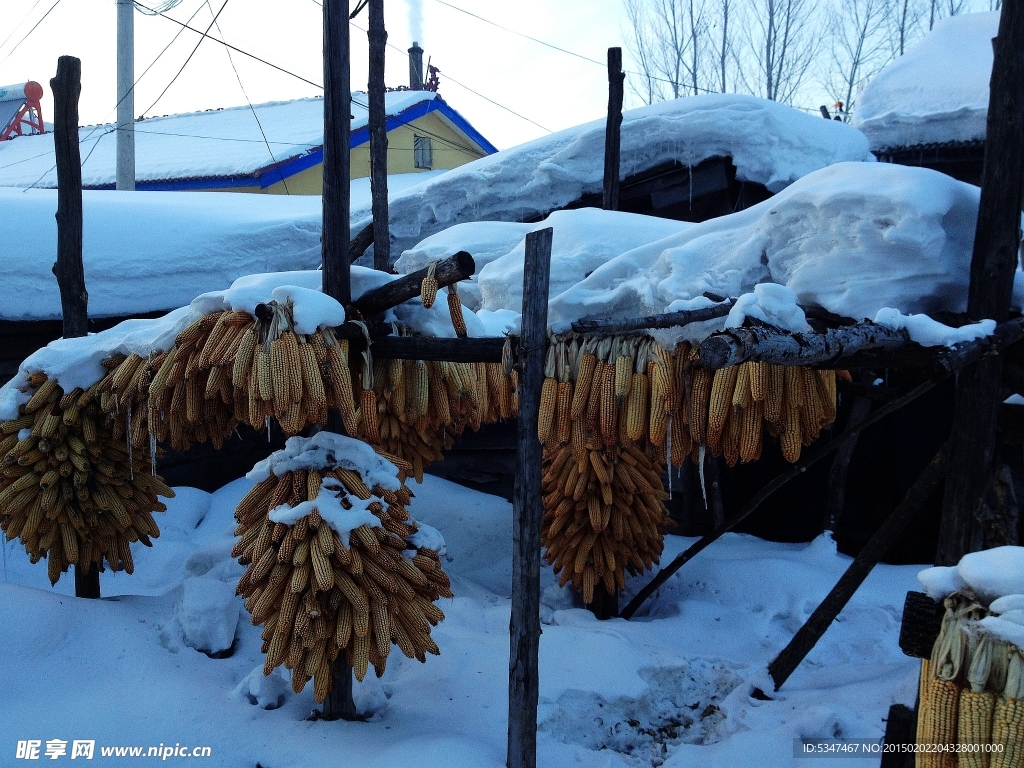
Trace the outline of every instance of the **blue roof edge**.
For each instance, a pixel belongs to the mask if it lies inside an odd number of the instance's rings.
[[[154,191],[176,191],[237,188],[257,186],[264,189],[323,162],[323,146],[251,175],[213,178],[207,177],[153,181],[137,181],[136,189]],[[385,129],[389,132],[435,111],[439,112],[487,153],[492,154],[499,151],[461,115],[439,96],[417,103],[398,114],[387,118]],[[350,133],[350,150],[369,142],[368,127],[364,127]],[[114,189],[113,183],[86,187],[93,189]]]

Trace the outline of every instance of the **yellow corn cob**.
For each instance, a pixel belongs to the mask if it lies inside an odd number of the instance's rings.
[[[836,395],[836,372],[830,369],[816,371],[819,398],[823,411],[822,426],[827,427],[835,421],[837,404]]]
[[[607,448],[611,448],[618,444],[618,416],[616,392],[616,375],[617,365],[605,365],[603,372],[600,393],[600,430],[603,444]]]
[[[538,439],[542,442],[546,442],[553,426],[557,403],[558,383],[554,378],[545,378],[542,385],[540,405],[538,416]]]
[[[734,408],[747,408],[752,398],[750,376],[750,363],[741,363],[737,368],[737,374],[731,401]]]
[[[309,399],[314,412],[326,412],[327,402],[323,379],[320,372],[320,368],[316,358],[313,346],[309,344],[302,344],[297,348],[301,363],[303,386],[305,394]]]
[[[787,389],[783,404],[782,427],[779,437],[783,456],[787,461],[794,463],[799,460],[802,444],[801,424],[799,407],[790,403],[788,399],[789,391]]]
[[[378,443],[380,440],[377,409],[376,396],[372,389],[364,389],[361,393],[361,400],[362,426],[365,439],[372,444]]]
[[[557,401],[555,425],[555,435],[558,442],[563,445],[569,442],[571,426],[572,425],[570,413],[572,396],[572,383],[568,381],[558,382],[557,391]]]
[[[1003,745],[1003,752],[992,752],[990,768],[1018,768],[1024,760],[1024,698],[1010,698],[1004,695],[996,699],[993,715],[993,725],[991,741],[993,745]]]
[[[465,338],[467,335],[467,329],[462,312],[462,305],[457,292],[455,282],[448,287],[448,295],[447,300],[454,330],[458,338]]]
[[[627,435],[628,439],[637,442],[642,440],[646,431],[648,416],[647,412],[649,397],[649,381],[647,376],[639,373],[633,373],[626,408],[626,415]]]
[[[596,433],[600,425],[600,410],[602,386],[604,375],[605,362],[599,359],[595,365],[595,369],[591,381],[590,390],[587,396],[586,415],[586,430]]]
[[[765,393],[765,420],[771,424],[780,424],[784,418],[782,408],[785,389],[785,368],[765,363],[767,378],[767,387]]]
[[[975,692],[965,689],[960,692],[957,723],[957,740],[960,745],[981,745],[990,743],[995,705],[995,694],[991,692]],[[959,754],[959,765],[965,768],[990,768],[990,753],[982,751],[974,751],[969,747]]]
[[[738,373],[738,366],[730,366],[715,371],[711,389],[710,400],[708,408],[707,437],[707,443],[714,454],[718,455],[725,426],[732,404],[732,397]]]
[[[428,309],[433,306],[438,290],[438,284],[436,278],[427,275],[421,282],[421,298],[423,307]]]
[[[584,415],[594,376],[597,361],[594,354],[588,353],[581,355],[570,412],[571,419],[574,421],[583,417]]]
[[[762,451],[762,423],[764,404],[763,400],[752,400],[750,405],[742,411],[741,421],[740,452],[740,459],[745,463],[759,459]]]
[[[619,355],[615,362],[614,392],[617,405],[621,406],[625,405],[630,389],[634,367],[634,359],[626,355]]]
[[[742,431],[742,410],[731,408],[722,438],[722,452],[728,466],[733,467],[738,463],[740,456],[740,447]]]
[[[707,430],[709,407],[709,400],[715,371],[700,367],[693,369],[691,376],[691,391],[689,417],[688,421],[692,438],[693,445],[704,445],[707,441]]]

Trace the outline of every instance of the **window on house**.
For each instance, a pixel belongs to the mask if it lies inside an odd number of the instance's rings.
[[[432,169],[432,147],[430,138],[416,135],[414,137],[414,168]]]

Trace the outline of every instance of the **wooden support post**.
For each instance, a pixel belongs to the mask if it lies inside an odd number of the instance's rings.
[[[370,318],[407,300],[420,295],[422,279],[427,276],[427,267],[391,281],[377,288],[366,292],[352,303],[352,308],[360,313],[365,318]],[[469,253],[461,251],[452,256],[437,262],[435,266],[435,277],[439,287],[445,287],[473,275],[475,271],[475,261]]]
[[[83,209],[78,117],[78,103],[81,90],[81,60],[71,56],[60,56],[56,76],[50,80],[54,101],[54,145],[58,184],[56,221],[58,230],[56,262],[53,269],[60,290],[63,320],[63,338],[85,337],[88,332],[88,295],[85,283],[83,259]],[[99,570],[95,564],[85,569],[75,564],[75,589],[77,598],[100,598]]]
[[[1024,0],[1008,0],[1003,3],[991,74],[981,193],[972,261],[967,313],[974,319],[990,318],[1002,323],[1007,317],[1021,239],[1020,218],[1024,196],[1024,56]],[[989,354],[963,372],[957,382],[954,411],[950,463],[955,469],[946,485],[936,564],[955,565],[964,554],[982,548],[982,529],[975,518],[992,473],[997,410],[1001,400],[1000,385],[1002,356]]]
[[[859,435],[855,434],[848,438],[837,450],[830,469],[828,485],[828,491],[824,530],[835,531],[844,508],[847,472],[855,450]],[[853,402],[846,426],[858,424],[870,413],[871,401],[866,397],[856,397]]]
[[[350,125],[351,113],[349,21],[349,0],[323,0],[324,126],[323,198],[322,245],[323,292],[339,301],[346,309],[351,302],[349,243],[350,237]],[[329,720],[358,718],[352,694],[352,671],[341,652],[332,665],[333,685],[324,702],[323,718]],[[327,424],[329,430],[344,434],[340,414],[333,412]]]
[[[323,0],[324,124],[324,148],[322,204],[322,248],[323,292],[336,299],[346,308],[351,302],[349,244],[350,238],[350,134],[351,102],[350,81],[349,0]]]
[[[369,0],[368,8],[369,68],[368,99],[368,122],[370,153],[370,171],[372,218],[374,251],[374,269],[390,272],[390,236],[389,229],[387,165],[388,141],[386,128],[385,89],[385,52],[388,35],[385,28],[383,0]]]
[[[904,499],[869,540],[839,581],[788,644],[767,667],[777,692],[826,631],[873,569],[941,485],[946,476],[949,448],[948,444],[938,452],[929,465],[908,491]]]
[[[519,359],[519,401],[517,471],[513,501],[512,593],[510,628],[509,695],[507,768],[536,768],[537,709],[539,696],[540,582],[540,536],[542,515],[541,486],[542,445],[537,438],[537,429],[547,332],[547,316],[552,238],[553,229],[548,228],[527,234],[525,256],[521,347]]]
[[[619,204],[620,142],[620,133],[622,118],[624,75],[622,71],[622,52],[620,47],[608,48],[607,58],[609,89],[608,111],[606,127],[603,201],[603,210],[618,210]]]
[[[622,320],[582,320],[571,323],[572,330],[577,333],[597,333],[614,334],[633,331],[660,328],[680,327],[692,323],[727,316],[735,302],[733,298],[721,303],[699,309],[687,310]]]

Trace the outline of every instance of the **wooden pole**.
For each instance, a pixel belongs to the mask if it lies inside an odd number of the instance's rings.
[[[388,37],[384,22],[384,0],[369,0],[368,8],[369,18],[368,34],[369,42],[369,75],[368,94],[369,106],[368,123],[370,150],[370,172],[374,259],[374,269],[390,272],[390,235],[389,230],[387,164],[388,141],[386,128],[385,87],[385,50]]]
[[[136,188],[136,179],[134,117],[134,0],[117,0],[117,94],[118,98],[117,111],[116,148],[116,189],[132,191]]]
[[[350,123],[351,111],[349,24],[349,0],[323,0],[324,124],[324,134],[322,250],[323,292],[339,301],[346,309],[351,303],[349,244],[350,236]],[[324,702],[323,717],[328,720],[354,719],[358,717],[352,694],[352,671],[342,652],[335,660],[332,667],[333,684]],[[332,412],[327,426],[329,430],[345,434],[339,413]]]
[[[975,319],[991,318],[1001,323],[1007,318],[1021,238],[1020,216],[1024,199],[1024,55],[1024,0],[1007,0],[1003,3],[991,74],[982,183],[968,297],[968,315]],[[962,372],[957,382],[953,420],[950,465],[955,468],[946,485],[936,561],[938,565],[955,565],[964,554],[980,549],[984,543],[976,515],[992,474],[997,411],[1001,398],[1000,387],[1002,356],[989,354]]]
[[[525,256],[521,348],[519,359],[519,401],[517,471],[513,501],[512,595],[510,626],[509,698],[507,768],[536,768],[537,709],[539,696],[540,580],[540,536],[542,515],[541,488],[541,469],[542,447],[537,438],[537,428],[547,331],[547,317],[552,229],[547,228],[527,235]]]
[[[427,267],[395,279],[365,293],[352,302],[352,308],[360,313],[365,318],[370,318],[407,300],[420,296],[422,280],[428,273]],[[440,288],[470,277],[475,273],[475,261],[469,253],[461,251],[452,256],[437,262],[435,266],[435,278]]]
[[[351,101],[350,83],[349,0],[323,0],[324,117],[323,208],[322,235],[323,292],[347,307],[351,302],[349,246],[350,236],[350,133]]]
[[[789,643],[767,667],[774,682],[774,687],[777,692],[820,639],[873,569],[940,486],[945,478],[949,453],[947,444],[938,452],[929,465],[908,491],[904,499],[869,540],[834,587]]]
[[[71,56],[60,56],[56,76],[50,80],[54,101],[54,145],[58,185],[57,220],[57,256],[53,271],[57,280],[61,296],[64,338],[85,337],[88,332],[88,295],[85,283],[82,248],[83,228],[83,206],[78,121],[78,102],[81,90],[81,60]],[[96,564],[84,569],[75,564],[75,596],[86,598],[100,598],[99,572]]]
[[[699,309],[685,310],[669,313],[639,317],[623,320],[600,319],[575,321],[570,325],[575,333],[598,333],[613,334],[648,329],[678,327],[692,323],[727,316],[735,302],[735,299],[728,299],[721,303]]]
[[[603,210],[618,210],[619,204],[620,142],[620,131],[622,118],[623,89],[625,76],[622,70],[622,53],[619,47],[608,48],[607,58],[609,90],[608,113],[606,127],[603,203]]]

